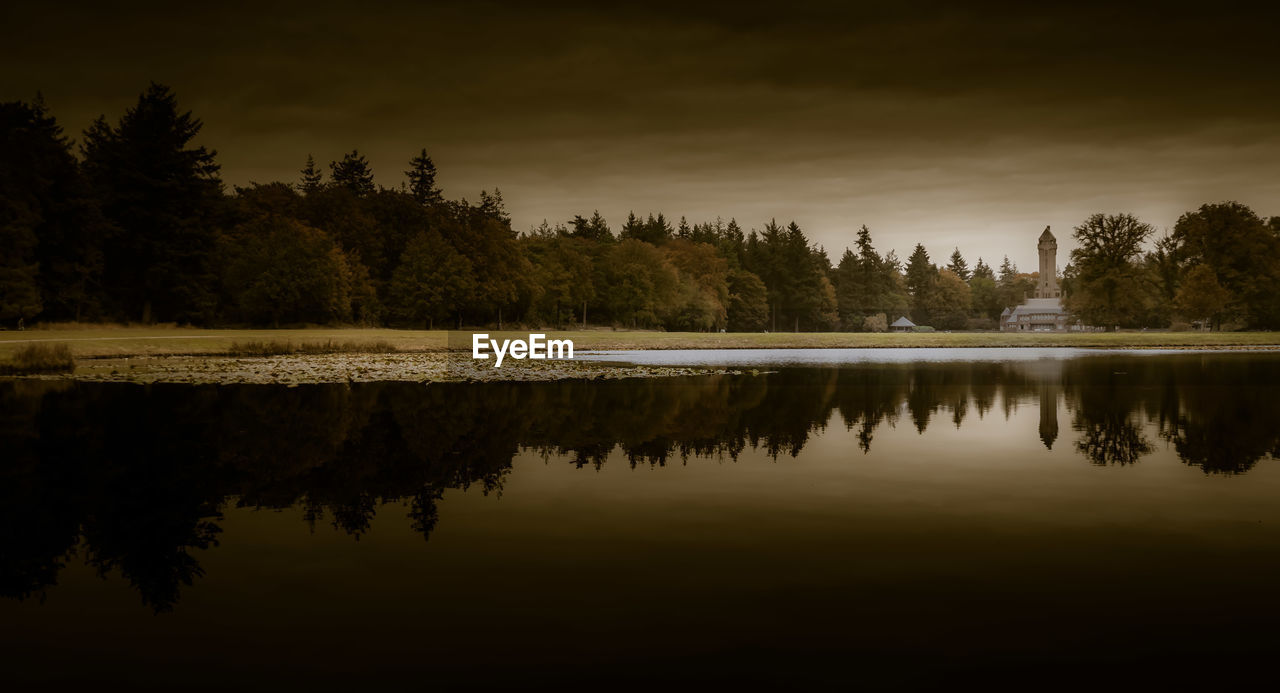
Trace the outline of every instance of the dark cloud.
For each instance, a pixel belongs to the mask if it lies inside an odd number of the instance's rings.
[[[292,178],[308,151],[328,160],[356,146],[370,154],[384,184],[396,183],[407,156],[425,145],[440,164],[447,193],[475,197],[480,188],[502,187],[520,227],[598,208],[616,223],[631,209],[700,218],[735,215],[748,226],[793,216],[833,252],[843,247],[858,224],[871,224],[881,246],[906,250],[919,239],[937,256],[958,245],[971,256],[1004,254],[1029,267],[1034,258],[1032,237],[1047,223],[1064,232],[1092,211],[1134,211],[1165,227],[1182,211],[1211,199],[1238,198],[1265,214],[1280,213],[1278,52],[1273,47],[1277,13],[1222,4],[995,4],[907,3],[419,3],[391,5],[310,2],[288,5],[235,3],[188,7],[170,4],[6,5],[0,26],[0,99],[29,98],[40,89],[71,133],[102,112],[114,118],[151,79],[170,84],[206,124],[205,142],[218,149],[228,183]]]

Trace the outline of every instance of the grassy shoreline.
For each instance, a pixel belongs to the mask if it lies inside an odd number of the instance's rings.
[[[590,330],[539,330],[557,339],[572,339],[577,350],[720,349],[833,348],[991,348],[1030,347],[1125,348],[1204,348],[1227,349],[1280,348],[1280,332],[1237,332],[1215,333],[1185,332],[1050,333],[1025,334],[988,332],[922,333],[688,333]],[[319,328],[259,330],[129,326],[15,331],[0,332],[0,359],[8,358],[28,344],[66,344],[77,359],[177,355],[195,356],[232,354],[243,344],[289,343],[304,350],[313,345],[381,344],[387,352],[437,352],[450,350],[450,332],[377,328]],[[529,331],[485,330],[495,339],[525,337]],[[469,348],[469,330],[451,340],[453,349]]]

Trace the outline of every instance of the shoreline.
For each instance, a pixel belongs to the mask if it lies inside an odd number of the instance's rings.
[[[833,352],[840,347],[755,349],[767,355],[756,361],[733,358],[680,361],[628,359],[627,354],[656,356],[656,352],[696,352],[708,349],[582,350],[578,359],[546,361],[510,360],[501,368],[494,368],[459,351],[250,355],[157,354],[132,356],[95,356],[76,359],[74,370],[67,372],[2,376],[0,381],[36,381],[208,385],[258,384],[284,386],[386,382],[433,383],[460,382],[546,382],[555,381],[755,374],[783,368],[827,368],[857,365],[947,361],[988,362],[986,355],[972,360],[956,353],[956,358],[894,357],[825,361],[804,359],[798,352]],[[959,352],[1007,350],[1016,354],[1013,361],[1053,358],[1083,358],[1086,354],[1163,352],[1167,355],[1239,353],[1272,353],[1280,350],[1278,345],[1095,347],[1026,345],[1019,347],[853,347],[849,351],[931,352],[935,355]],[[1071,352],[1060,354],[1028,355],[1032,350]],[[768,353],[801,358],[769,360]],[[736,355],[748,351],[749,347],[722,350]]]
[[[507,330],[487,332],[494,338],[520,338],[536,331],[557,339],[571,339],[578,351],[721,350],[759,349],[978,348],[1223,349],[1280,350],[1280,332],[1160,332],[1148,331],[1069,333],[962,332],[896,333],[692,333],[637,331],[616,331],[605,328],[581,330]],[[160,356],[195,356],[211,358],[230,356],[247,343],[286,343],[298,346],[329,342],[340,344],[378,343],[377,353],[437,353],[465,351],[469,348],[460,343],[459,334],[471,335],[472,331],[406,330],[380,328],[307,328],[268,330],[229,329],[223,330],[162,326],[140,327],[117,326],[46,328],[23,331],[0,331],[0,362],[7,359],[20,348],[33,344],[67,344],[76,360]]]
[[[391,354],[298,354],[267,356],[210,356],[176,355],[95,358],[78,361],[73,372],[36,374],[0,377],[0,383],[9,380],[30,380],[62,382],[202,385],[279,385],[292,387],[300,385],[399,382],[424,384],[458,382],[545,382],[567,380],[611,380],[615,379],[740,374],[744,370],[713,366],[677,366],[635,365],[583,360],[538,362],[518,361],[498,369],[478,366],[472,359],[445,352],[401,353]]]

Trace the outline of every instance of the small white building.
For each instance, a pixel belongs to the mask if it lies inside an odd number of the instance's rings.
[[[890,325],[890,331],[897,332],[910,332],[917,326],[906,317],[902,316]]]

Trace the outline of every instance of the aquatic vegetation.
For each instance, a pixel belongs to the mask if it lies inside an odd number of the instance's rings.
[[[233,342],[226,352],[229,356],[267,356],[297,354],[379,353],[394,353],[400,350],[386,340],[362,341],[338,341],[331,339],[321,342],[294,342],[287,340]]]
[[[69,347],[63,343],[36,343],[24,346],[15,351],[9,361],[0,361],[0,375],[15,375],[70,372],[74,369],[74,360]]]

